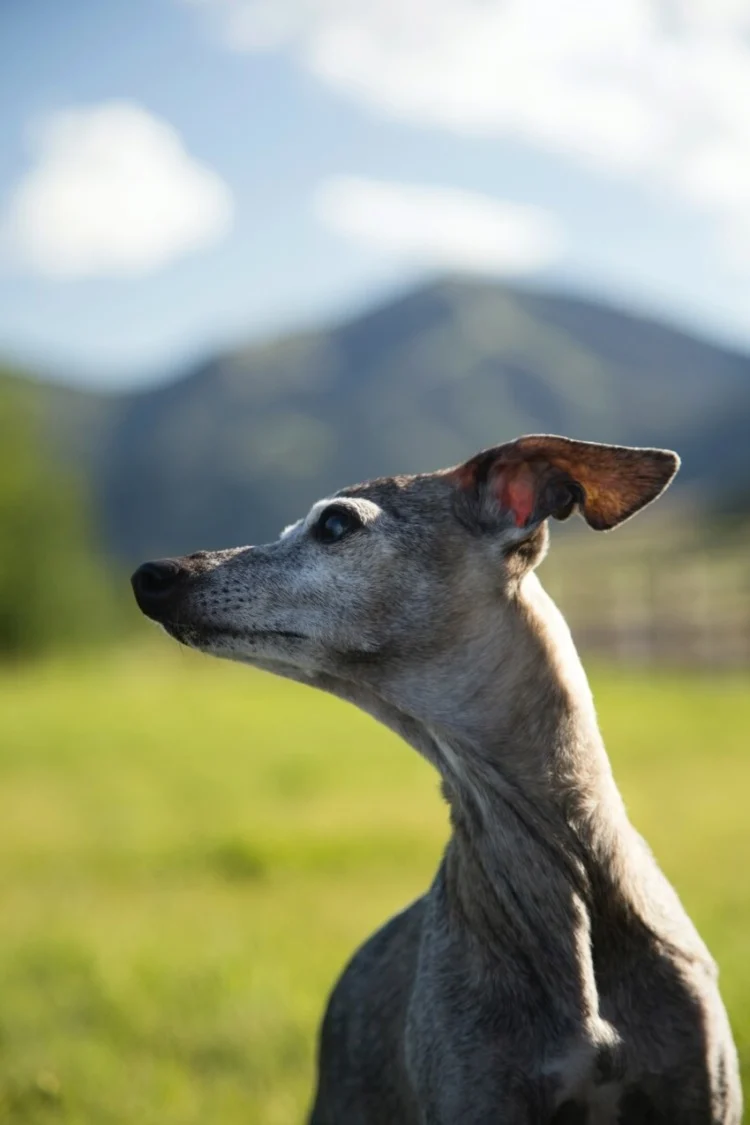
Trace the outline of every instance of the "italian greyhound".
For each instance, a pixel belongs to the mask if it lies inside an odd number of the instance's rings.
[[[439,770],[453,833],[428,893],[387,923],[359,949],[332,992],[320,1035],[318,1085],[309,1125],[739,1125],[742,1111],[737,1059],[713,960],[643,840],[629,822],[603,746],[588,683],[564,620],[533,573],[548,547],[548,517],[566,518],[576,509],[594,530],[613,529],[657,497],[674,477],[680,459],[669,451],[608,446],[553,436],[527,436],[478,454],[461,466],[429,474],[381,479],[347,488],[318,503],[274,543],[144,563],[132,578],[140,609],[183,644],[320,688],[358,706],[398,733]]]

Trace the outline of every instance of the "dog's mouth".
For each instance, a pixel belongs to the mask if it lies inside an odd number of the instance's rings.
[[[229,626],[211,625],[185,620],[164,620],[159,622],[168,634],[184,645],[195,648],[209,648],[216,645],[225,646],[233,642],[238,645],[274,640],[305,641],[305,635],[296,631],[275,629],[242,630]]]

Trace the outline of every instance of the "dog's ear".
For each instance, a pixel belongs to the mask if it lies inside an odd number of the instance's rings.
[[[659,496],[666,488],[679,468],[679,456],[667,450],[606,445],[547,435],[530,435],[478,454],[449,474],[455,484],[464,510],[468,504],[481,525],[496,524],[499,518],[514,528],[532,530],[549,517],[565,519],[577,508],[591,527],[597,530],[608,530],[622,523]]]

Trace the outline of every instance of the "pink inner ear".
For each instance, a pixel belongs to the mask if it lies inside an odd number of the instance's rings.
[[[534,477],[527,467],[522,465],[503,475],[500,486],[499,497],[501,505],[512,513],[516,526],[520,528],[526,526],[534,510],[536,501]]]

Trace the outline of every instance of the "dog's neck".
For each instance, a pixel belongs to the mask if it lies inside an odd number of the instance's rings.
[[[596,991],[590,951],[599,917],[637,917],[642,911],[636,867],[642,857],[609,767],[586,678],[564,621],[533,575],[529,577],[507,610],[496,662],[486,660],[482,671],[474,661],[475,677],[471,699],[455,721],[427,724],[433,760],[442,773],[454,829],[443,870],[448,906],[485,960],[511,944],[539,978],[542,987],[569,1011],[596,1012]]]
[[[438,662],[428,677],[435,684],[419,719],[428,747],[418,746],[438,767],[457,822],[479,824],[488,832],[502,809],[510,805],[520,813],[536,811],[540,818],[567,824],[587,846],[596,849],[599,832],[628,824],[602,741],[586,676],[563,618],[534,575],[529,574],[496,621],[490,613],[477,612],[480,628],[469,622],[463,647],[462,668],[457,672],[454,660]],[[400,706],[413,712],[414,688],[410,683]]]

